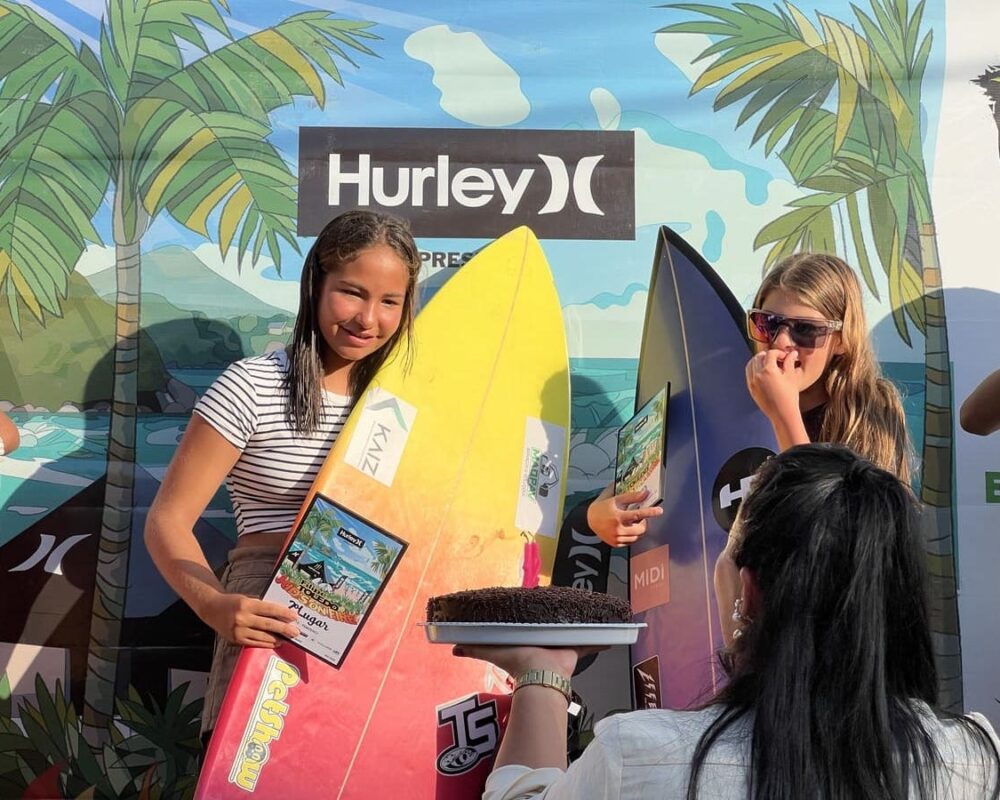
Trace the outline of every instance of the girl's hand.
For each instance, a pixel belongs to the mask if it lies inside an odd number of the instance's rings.
[[[460,657],[474,658],[492,663],[515,678],[530,670],[549,670],[568,678],[572,675],[580,657],[605,648],[593,647],[584,648],[495,645],[456,645],[453,649],[453,654]]]
[[[602,541],[614,547],[618,547],[632,544],[647,532],[647,519],[661,515],[664,511],[659,506],[631,509],[627,506],[641,502],[649,495],[647,489],[610,496],[610,487],[590,504],[587,511],[587,523]]]
[[[798,358],[798,351],[786,351],[771,349],[755,354],[746,365],[746,383],[752,398],[764,414],[774,423],[790,415],[799,415],[799,380],[802,368],[795,366]]]
[[[300,633],[295,623],[297,619],[295,612],[278,603],[261,600],[240,594],[219,592],[203,609],[202,619],[228,642],[243,646],[274,648],[280,643],[279,636],[293,638]]]

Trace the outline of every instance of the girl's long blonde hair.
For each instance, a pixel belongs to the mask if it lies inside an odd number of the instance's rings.
[[[776,289],[786,291],[830,320],[842,320],[843,327],[841,331],[844,353],[832,357],[824,379],[828,399],[820,434],[821,441],[842,443],[873,463],[909,483],[911,455],[901,400],[896,387],[883,377],[869,338],[859,282],[852,268],[837,256],[817,253],[800,253],[785,258],[766,274],[755,298],[754,307],[760,307],[768,293]]]

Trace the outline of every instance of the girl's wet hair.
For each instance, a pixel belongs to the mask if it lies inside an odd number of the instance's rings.
[[[833,357],[824,378],[828,400],[820,433],[820,441],[842,443],[904,480],[909,481],[911,454],[900,395],[893,384],[883,377],[870,340],[863,306],[861,286],[853,269],[841,259],[833,255],[818,253],[798,253],[785,258],[765,275],[754,301],[754,307],[761,307],[768,294],[777,289],[790,293],[828,319],[843,321],[841,333],[845,353]]]
[[[300,282],[300,305],[289,347],[289,368],[286,379],[289,394],[288,415],[291,426],[297,431],[308,433],[315,431],[322,416],[323,348],[327,346],[318,325],[318,304],[326,276],[357,256],[365,248],[384,244],[394,250],[407,270],[407,286],[403,302],[400,327],[384,345],[352,366],[349,381],[351,397],[358,398],[382,365],[401,348],[405,348],[405,358],[411,357],[416,283],[420,265],[419,252],[406,221],[392,216],[363,210],[353,210],[340,215],[329,222],[320,233],[306,257]]]
[[[968,764],[984,763],[995,776],[999,756],[987,732],[971,720],[936,711],[937,679],[929,622],[926,567],[916,499],[898,478],[838,444],[815,444],[793,447],[763,464],[740,510],[735,564],[753,574],[759,600],[751,622],[722,659],[731,680],[713,700],[725,708],[696,746],[688,798],[695,799],[698,773],[715,741],[739,719],[749,717],[752,728],[750,774],[751,797],[796,800],[803,797],[902,800],[909,797],[932,798],[942,759],[929,730],[936,716],[955,720],[968,736]]]

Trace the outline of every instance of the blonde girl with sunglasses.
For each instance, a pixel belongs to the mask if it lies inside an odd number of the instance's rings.
[[[810,442],[831,442],[845,444],[864,457],[908,483],[910,478],[910,452],[901,402],[894,384],[883,378],[870,341],[858,279],[850,266],[834,255],[802,252],[788,257],[767,273],[747,314],[748,332],[758,350],[746,366],[746,382],[751,395],[773,426],[780,450]],[[645,533],[648,519],[663,513],[660,507],[634,508],[644,498],[636,494],[615,496],[612,484],[588,508],[588,525],[602,540],[614,546],[631,545]],[[732,591],[724,591],[719,597],[724,630],[731,631]],[[733,582],[729,546],[718,564]]]
[[[786,258],[767,273],[747,314],[747,331],[758,352],[746,364],[746,384],[753,399],[772,424],[780,450],[814,441],[844,444],[869,461],[909,484],[911,454],[900,395],[893,384],[883,377],[868,333],[859,281],[851,267],[835,255],[802,252]],[[739,518],[715,567],[715,587],[725,643],[730,644],[742,621],[741,610],[735,607],[741,579],[733,557],[739,542]]]
[[[828,254],[801,253],[786,258],[767,274],[755,297],[754,306],[748,313],[748,332],[758,351],[746,366],[747,386],[754,400],[771,421],[780,449],[815,441],[841,443],[909,483],[909,450],[904,416],[899,394],[891,382],[883,378],[868,335],[859,282],[853,270],[843,260]]]

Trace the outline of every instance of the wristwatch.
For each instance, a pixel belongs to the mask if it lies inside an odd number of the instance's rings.
[[[568,704],[572,703],[572,692],[570,680],[562,675],[547,669],[540,670],[532,668],[516,679],[514,690],[515,692],[524,686],[537,685],[548,687],[559,691],[566,699]]]

